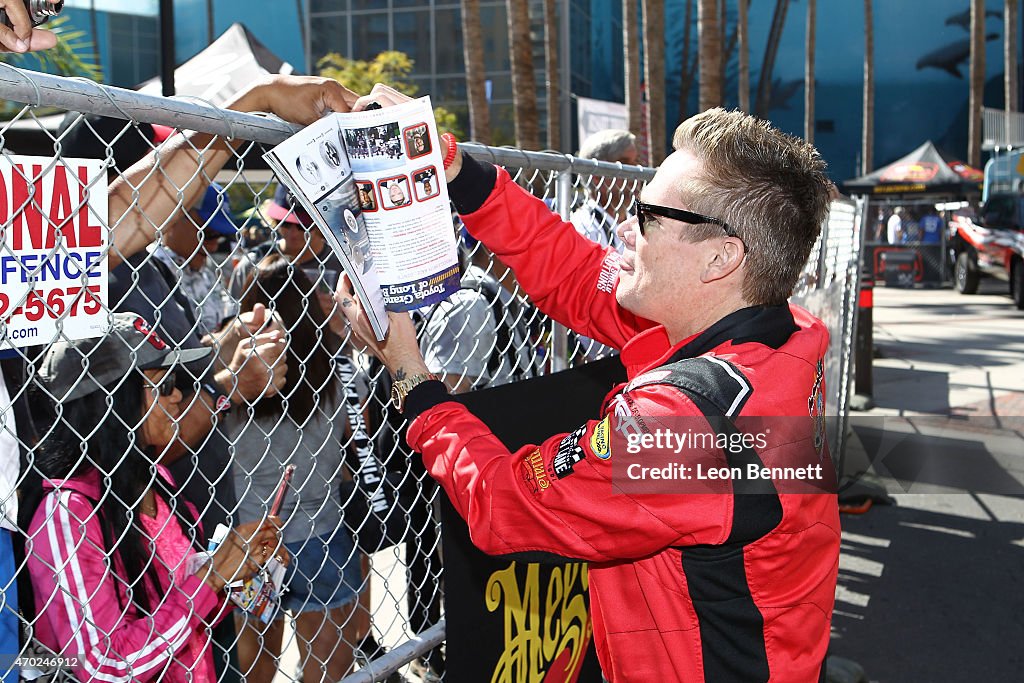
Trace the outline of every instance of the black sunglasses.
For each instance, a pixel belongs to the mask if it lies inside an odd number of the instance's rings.
[[[659,216],[691,224],[713,224],[721,226],[728,237],[733,237],[742,240],[732,227],[722,220],[693,212],[674,208],[637,202],[633,210],[638,220],[638,227],[641,235],[645,235],[645,225],[651,216]],[[744,248],[747,248],[744,241]]]
[[[159,396],[164,397],[170,397],[176,388],[176,374],[173,372],[166,372],[157,385],[147,381],[150,387],[157,390]]]

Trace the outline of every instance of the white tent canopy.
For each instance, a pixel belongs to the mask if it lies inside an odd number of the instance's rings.
[[[219,107],[245,87],[266,74],[273,73],[289,74],[293,72],[293,67],[276,56],[265,46],[242,24],[236,22],[206,48],[175,69],[175,95],[199,98]],[[139,92],[156,95],[162,94],[162,85],[158,76],[135,87]]]

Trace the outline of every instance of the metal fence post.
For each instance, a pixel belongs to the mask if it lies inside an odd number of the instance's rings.
[[[569,359],[568,338],[568,328],[558,323],[552,321],[552,361],[551,368],[554,373],[567,368]],[[570,168],[559,171],[556,180],[556,193],[555,204],[561,217],[565,221],[569,220],[572,199],[573,175]]]

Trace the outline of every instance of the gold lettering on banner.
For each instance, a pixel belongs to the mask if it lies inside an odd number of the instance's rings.
[[[575,563],[552,567],[546,589],[542,594],[540,582],[540,564],[527,563],[525,581],[521,586],[516,575],[517,562],[513,562],[507,568],[494,572],[488,579],[486,590],[486,606],[490,613],[502,609],[505,646],[491,677],[491,683],[552,683],[558,681],[576,681],[586,645],[590,639],[592,628],[584,594],[590,585],[587,564]]]

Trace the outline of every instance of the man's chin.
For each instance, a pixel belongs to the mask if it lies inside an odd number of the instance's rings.
[[[633,304],[635,303],[633,293],[629,287],[623,287],[621,281],[615,291],[615,298],[618,305],[622,308],[632,313],[633,312]]]

